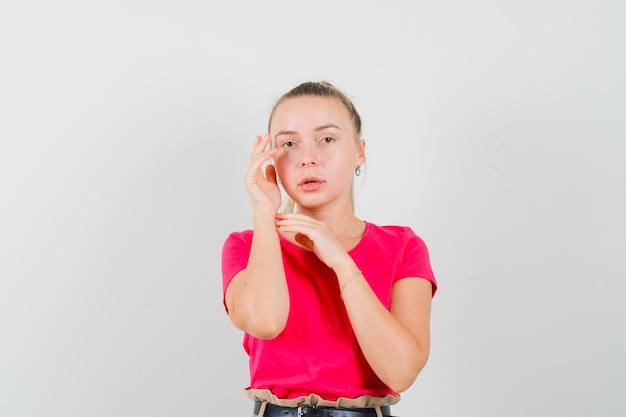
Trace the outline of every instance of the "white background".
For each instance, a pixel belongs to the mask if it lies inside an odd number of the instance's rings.
[[[288,1],[1,1],[0,19],[0,416],[126,417],[137,416],[250,416],[252,406],[242,392],[249,380],[241,333],[230,325],[221,304],[220,247],[229,232],[251,227],[250,210],[242,181],[254,135],[265,132],[269,110],[278,96],[302,81],[327,79],[346,91],[361,111],[368,148],[367,172],[357,195],[357,215],[379,224],[408,224],[427,242],[440,288],[433,305],[431,360],[395,410],[396,415],[444,417],[625,416],[626,333],[624,300],[626,269],[626,3],[622,1]]]

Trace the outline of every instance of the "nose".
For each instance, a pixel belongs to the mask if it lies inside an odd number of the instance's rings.
[[[312,166],[316,166],[318,161],[317,157],[317,153],[314,145],[307,144],[307,145],[302,146],[301,150],[302,149],[300,157],[300,165],[303,167]]]
[[[302,159],[301,164],[303,167],[310,166],[316,166],[316,162],[314,159],[307,157]]]

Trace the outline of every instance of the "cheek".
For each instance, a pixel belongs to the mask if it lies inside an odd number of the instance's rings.
[[[285,170],[285,169],[289,164],[289,159],[285,156],[287,155],[282,154],[279,152],[273,159],[273,163],[279,176],[281,176]]]
[[[335,154],[329,154],[327,160],[330,165],[334,166],[337,171],[352,171],[354,163],[354,158],[350,158],[347,154],[333,153]]]
[[[279,166],[283,167],[288,165],[297,159],[297,157],[296,153],[292,151],[290,152],[283,150],[279,150],[277,154],[273,158],[275,165],[278,169]]]

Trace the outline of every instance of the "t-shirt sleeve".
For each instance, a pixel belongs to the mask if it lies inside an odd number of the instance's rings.
[[[227,238],[222,249],[222,269],[223,291],[223,295],[225,295],[227,287],[236,274],[247,267],[252,239],[252,232],[249,231],[231,233]]]
[[[428,249],[424,241],[409,228],[405,228],[406,236],[404,251],[398,272],[394,282],[400,279],[410,277],[417,277],[425,279],[431,282],[432,286],[432,295],[434,296],[438,286],[431,267]]]

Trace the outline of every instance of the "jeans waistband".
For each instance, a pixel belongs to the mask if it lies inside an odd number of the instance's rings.
[[[297,407],[288,407],[267,403],[265,408],[264,417],[376,417],[376,412],[375,408],[346,408],[316,407],[305,406]],[[390,406],[381,406],[380,408],[384,417],[392,417],[390,414]],[[258,415],[261,409],[262,402],[256,400],[254,407],[254,414]]]

